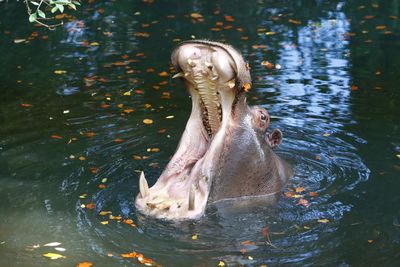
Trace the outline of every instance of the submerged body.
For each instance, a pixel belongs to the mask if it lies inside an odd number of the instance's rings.
[[[140,192],[136,199],[136,206],[142,213],[159,218],[173,220],[196,219],[204,214],[207,203],[236,198],[254,197],[258,200],[265,198],[277,198],[282,187],[291,175],[291,169],[273,152],[273,148],[281,144],[282,136],[280,130],[274,130],[270,133],[266,132],[269,126],[269,113],[260,107],[249,107],[246,102],[245,92],[251,88],[251,80],[248,66],[238,52],[230,46],[219,43],[206,41],[189,41],[180,44],[172,53],[172,62],[178,73],[174,76],[183,79],[192,99],[192,111],[179,145],[175,154],[153,187],[149,188],[142,172],[140,179]]]

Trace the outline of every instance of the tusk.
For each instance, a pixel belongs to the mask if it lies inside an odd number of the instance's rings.
[[[175,73],[177,74],[173,75],[172,79],[183,77],[185,76],[183,72],[178,72],[180,73]]]
[[[194,184],[192,184],[190,189],[189,196],[188,210],[194,210],[195,208],[195,189]]]
[[[139,184],[140,193],[143,199],[149,195],[149,189],[148,184],[143,171],[142,171],[140,175]]]

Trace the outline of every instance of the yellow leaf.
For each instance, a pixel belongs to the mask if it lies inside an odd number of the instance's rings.
[[[166,77],[170,75],[165,71],[162,72],[161,73],[160,71],[159,76],[164,77]]]
[[[327,219],[319,219],[318,222],[322,223],[326,223],[331,222]]]
[[[125,92],[122,94],[125,96],[131,96],[131,92],[129,91]]]
[[[60,254],[54,253],[45,253],[47,254],[43,254],[43,256],[51,259],[54,260],[62,258],[66,258],[66,257]]]
[[[59,75],[67,73],[67,71],[63,70],[54,70],[54,74],[58,74]]]
[[[193,241],[194,240],[197,240],[198,239],[198,235],[196,234],[191,237]]]
[[[227,265],[223,262],[223,261],[219,261],[218,265],[216,266],[223,267]]]
[[[166,119],[171,119],[175,117],[172,115],[168,116],[167,115]]]
[[[143,122],[145,124],[152,124],[153,122],[153,120],[151,119],[144,119]]]
[[[298,187],[295,189],[296,193],[300,193],[304,191],[305,191],[304,187]]]
[[[79,160],[83,161],[87,159],[83,156],[81,156],[80,155]]]
[[[111,214],[111,211],[102,211],[98,214],[102,216],[106,215]]]
[[[106,225],[110,223],[107,221],[101,221],[100,223],[104,225]]]
[[[94,42],[90,43],[90,46],[99,46],[99,43],[97,42]]]

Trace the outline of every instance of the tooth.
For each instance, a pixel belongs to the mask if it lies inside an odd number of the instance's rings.
[[[189,199],[188,210],[194,210],[195,208],[195,188],[193,184],[192,183],[189,194]]]
[[[143,199],[149,195],[149,189],[148,184],[143,171],[142,171],[140,175],[139,183],[140,193]]]
[[[188,63],[191,67],[195,67],[196,65],[196,64],[193,60],[189,58],[187,61]]]
[[[173,77],[173,79],[183,77],[186,75],[182,72],[178,72],[180,73],[175,73],[177,74],[173,75],[172,79]]]
[[[229,89],[230,87],[232,89],[235,85],[235,80],[234,79],[228,82]]]

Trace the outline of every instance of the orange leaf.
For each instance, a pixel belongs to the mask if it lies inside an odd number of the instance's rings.
[[[119,138],[117,138],[115,139],[114,140],[115,143],[120,143],[124,142],[124,140]]]
[[[96,167],[90,167],[89,169],[91,173],[96,174],[97,173],[99,169]]]
[[[51,135],[50,138],[55,139],[63,139],[63,137],[58,135]]]
[[[34,105],[26,103],[24,103],[19,104],[23,107],[31,107]]]
[[[124,258],[136,258],[137,257],[137,253],[135,252],[129,252],[131,253],[122,254],[120,255]]]
[[[89,209],[94,209],[95,208],[95,204],[94,203],[90,203],[86,205],[86,208]]]
[[[106,187],[106,185],[105,184],[102,184],[98,185],[98,188],[101,189],[105,189]]]
[[[386,26],[384,25],[380,25],[376,26],[377,31],[378,30],[382,30],[386,29]]]
[[[83,262],[79,263],[75,266],[78,267],[89,267],[93,266],[93,263],[91,262]]]
[[[303,23],[301,21],[293,19],[289,19],[288,22],[296,25],[300,25]]]
[[[158,74],[158,75],[162,77],[167,77],[170,75],[165,71],[161,72]]]
[[[295,190],[296,193],[300,193],[304,191],[305,191],[304,187],[297,187]]]
[[[82,134],[86,135],[85,136],[90,138],[96,135],[95,134],[94,132],[86,132]]]
[[[241,242],[242,245],[249,246],[255,246],[255,242],[248,240]]]
[[[128,108],[130,109],[124,109],[123,112],[128,114],[135,111],[133,110],[135,109]]]
[[[298,203],[295,205],[301,205],[305,207],[309,207],[310,205],[308,201],[308,200],[302,198],[300,199],[299,199]]]
[[[317,192],[309,192],[309,194],[311,197],[315,197],[319,195],[318,194]]]

